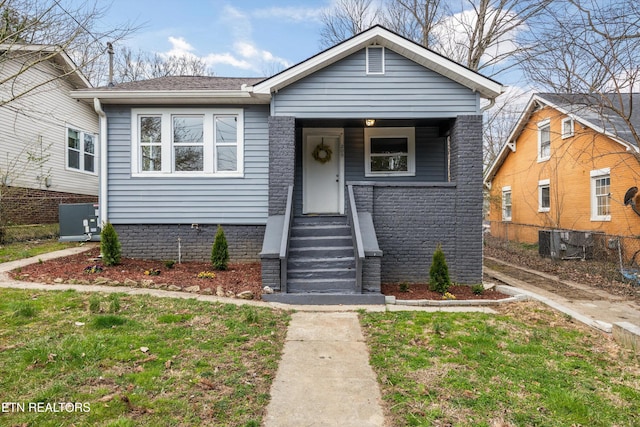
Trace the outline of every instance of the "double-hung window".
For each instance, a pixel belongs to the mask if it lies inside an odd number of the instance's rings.
[[[77,129],[69,127],[67,129],[67,147],[66,152],[67,168],[90,173],[96,173],[96,135],[94,134]]]
[[[502,217],[503,221],[512,221],[512,201],[511,197],[512,195],[510,186],[506,186],[502,188]]]
[[[168,109],[132,109],[132,176],[213,176],[242,177],[244,172],[243,151],[244,146],[243,125],[243,111],[239,109]]]
[[[551,145],[550,136],[550,121],[551,120],[547,119],[543,121],[538,123],[538,161],[544,161],[550,158]]]
[[[563,139],[566,138],[572,137],[574,134],[574,122],[572,118],[566,118],[561,121],[562,137]]]
[[[550,212],[550,179],[545,180],[540,180],[538,184],[538,193],[539,207],[538,212]]]
[[[604,169],[590,171],[591,185],[591,221],[611,221],[610,202],[610,171],[608,167]]]
[[[404,128],[365,128],[365,176],[415,176],[415,129],[411,127]]]

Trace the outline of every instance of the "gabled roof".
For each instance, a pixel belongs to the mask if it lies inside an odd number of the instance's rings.
[[[28,54],[38,53],[50,56],[50,58],[56,65],[60,66],[63,71],[68,77],[72,84],[78,89],[91,88],[91,84],[71,58],[66,53],[63,49],[57,46],[49,45],[23,44],[14,43],[10,44],[0,44],[0,52],[30,53]]]
[[[628,124],[614,109],[626,111],[630,121],[635,130],[640,130],[640,93],[612,94],[567,94],[539,93],[532,96],[495,160],[487,170],[484,180],[485,186],[491,182],[511,151],[534,111],[540,106],[548,106],[601,134],[605,135],[623,146],[627,150],[640,151],[639,147]]]
[[[377,45],[388,48],[404,56],[413,61],[469,88],[480,93],[482,97],[490,99],[495,98],[503,92],[504,87],[499,83],[453,61],[391,31],[381,26],[377,25],[354,36],[312,57],[257,84],[253,88],[253,92],[257,94],[270,94],[352,54],[368,46]]]

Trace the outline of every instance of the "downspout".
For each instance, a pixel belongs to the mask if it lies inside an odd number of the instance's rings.
[[[485,112],[487,110],[493,107],[495,104],[496,103],[495,98],[490,98],[489,100],[489,104],[481,108],[480,111],[481,114]]]
[[[107,209],[107,181],[108,177],[107,164],[107,118],[105,113],[102,108],[100,100],[98,98],[94,98],[94,108],[99,117],[100,137],[99,136],[100,150],[99,193],[99,224],[104,227],[108,220]]]

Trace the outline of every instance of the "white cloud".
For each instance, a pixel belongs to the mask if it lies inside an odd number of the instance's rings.
[[[321,22],[320,20],[323,8],[292,7],[270,7],[272,8],[259,9],[252,12],[252,15],[258,18],[265,19],[282,19],[294,22],[308,22],[310,21]]]
[[[234,56],[230,53],[213,53],[207,55],[202,58],[206,63],[214,68],[215,71],[215,65],[227,65],[244,70],[248,70],[253,69],[253,65],[249,62],[245,60],[239,59]]]

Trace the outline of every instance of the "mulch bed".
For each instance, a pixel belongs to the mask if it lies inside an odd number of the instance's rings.
[[[442,294],[435,292],[429,290],[428,284],[410,284],[406,292],[400,291],[400,284],[382,284],[382,293],[385,295],[394,296],[399,300],[443,300]],[[454,295],[457,300],[497,300],[507,298],[510,296],[494,290],[485,290],[482,294],[477,295],[472,292],[471,286],[463,285],[451,285],[448,292]]]

